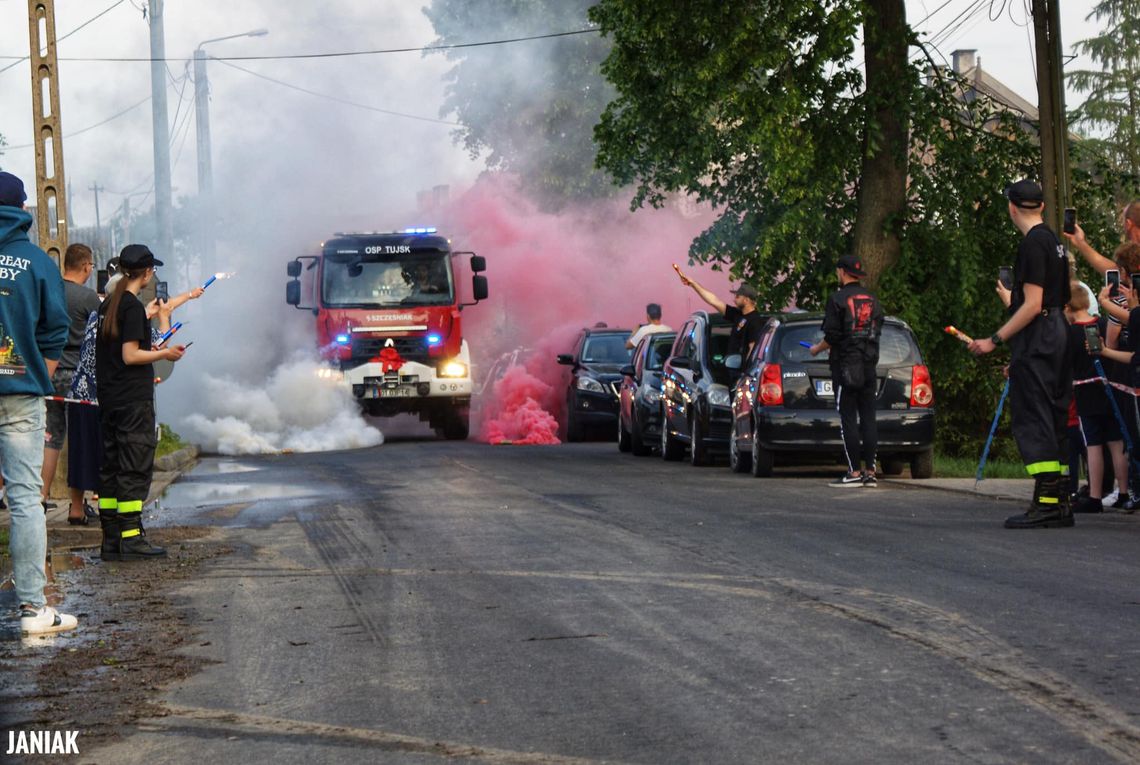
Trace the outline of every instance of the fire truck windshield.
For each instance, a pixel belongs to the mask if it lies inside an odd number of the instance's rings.
[[[454,301],[454,289],[449,257],[445,254],[415,255],[370,256],[366,259],[355,258],[347,261],[325,259],[322,268],[322,302],[327,307],[346,307],[448,305]]]

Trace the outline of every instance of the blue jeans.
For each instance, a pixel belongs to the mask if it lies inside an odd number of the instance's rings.
[[[42,478],[41,474],[45,433],[45,402],[42,397],[33,395],[2,395],[0,399],[0,472],[4,479],[11,519],[9,548],[13,562],[15,589],[20,604],[28,604],[38,607],[45,605],[44,588],[46,584],[45,562],[47,551],[46,520],[41,500]]]

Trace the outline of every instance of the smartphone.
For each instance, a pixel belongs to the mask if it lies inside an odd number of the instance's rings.
[[[1111,297],[1115,297],[1119,294],[1120,277],[1118,269],[1110,269],[1105,272],[1106,285],[1110,287],[1110,291],[1109,293]]]
[[[97,271],[96,284],[96,292],[100,294],[106,294],[106,286],[109,279],[110,275],[107,269],[100,269]]]
[[[1097,326],[1086,326],[1084,329],[1087,348],[1090,354],[1099,354],[1102,349],[1102,345],[1099,332]]]
[[[1076,208],[1065,208],[1063,212],[1063,231],[1066,233],[1073,234],[1076,230]]]
[[[158,281],[155,286],[156,288],[156,299],[163,302],[169,301],[168,284],[166,281]]]
[[[1130,273],[1131,287],[1134,292],[1140,290],[1140,273]]]
[[[999,266],[998,276],[999,282],[1008,290],[1012,290],[1013,286],[1013,270],[1011,266]]]

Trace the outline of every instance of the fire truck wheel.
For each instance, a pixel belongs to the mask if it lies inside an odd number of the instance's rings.
[[[442,428],[442,436],[448,440],[466,440],[469,436],[469,417],[459,414],[451,414],[447,416]]]

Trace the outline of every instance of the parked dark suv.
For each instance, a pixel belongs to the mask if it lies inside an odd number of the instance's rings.
[[[687,445],[692,465],[707,465],[712,455],[727,451],[731,426],[731,372],[723,365],[732,327],[722,316],[701,311],[693,314],[680,329],[662,372],[663,383],[661,397],[663,417],[661,448],[663,458],[670,461],[683,459]]]
[[[565,411],[562,425],[564,440],[568,442],[581,441],[589,428],[604,429],[607,434],[612,434],[617,426],[618,415],[619,388],[622,377],[619,371],[630,362],[630,351],[624,346],[632,331],[628,329],[611,329],[602,324],[591,328],[583,329],[576,339],[573,353],[557,355],[558,363],[571,367],[565,398]]]
[[[630,452],[637,456],[648,456],[660,440],[661,411],[660,400],[664,363],[669,356],[676,334],[671,332],[660,332],[644,336],[634,349],[632,363],[622,369],[623,379],[620,389],[620,408],[618,434],[619,451]]]
[[[775,465],[784,462],[845,462],[839,422],[826,352],[813,358],[803,343],[814,344],[822,337],[820,315],[797,313],[771,318],[752,354],[743,362],[744,371],[736,384],[733,399],[733,423],[729,458],[730,466],[737,472],[751,471],[755,476],[770,476]],[[932,450],[935,426],[932,381],[912,331],[903,321],[889,316],[884,322],[877,375],[878,459],[886,475],[899,474],[909,462],[913,478],[929,478],[932,474]]]

